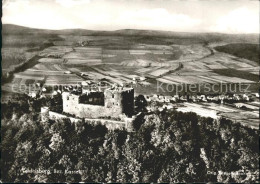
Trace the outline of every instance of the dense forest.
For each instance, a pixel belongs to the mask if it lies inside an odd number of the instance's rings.
[[[225,119],[216,120],[200,117],[193,113],[184,113],[173,110],[169,111],[155,112],[149,114],[145,113],[134,122],[135,132],[128,132],[123,130],[109,131],[102,125],[95,126],[89,122],[71,123],[68,119],[42,122],[39,115],[39,107],[45,103],[52,103],[42,99],[33,100],[25,96],[13,102],[2,104],[2,124],[1,128],[2,138],[1,149],[2,153],[1,166],[2,182],[125,182],[237,182],[241,183],[248,182],[257,182],[259,174],[258,130],[254,130]]]
[[[223,46],[219,46],[215,47],[216,50],[220,52],[223,52],[234,55],[235,56],[246,59],[256,62],[259,66],[259,44],[251,44],[239,43],[236,43],[232,44],[228,44]]]

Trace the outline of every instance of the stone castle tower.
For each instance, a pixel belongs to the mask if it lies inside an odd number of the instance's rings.
[[[126,88],[118,87],[116,88],[111,88],[107,89],[103,92],[96,91],[92,92],[89,92],[79,95],[72,94],[68,92],[64,92],[62,95],[63,101],[63,112],[74,115],[81,118],[93,118],[108,117],[119,118],[123,114],[129,117],[133,116],[134,108],[134,88]]]
[[[109,109],[110,108],[114,108],[118,107],[118,110],[127,115],[127,116],[131,116],[133,115],[134,107],[134,90],[130,88],[127,89],[123,89],[113,90],[109,89],[105,90],[104,94],[105,102],[105,107]]]

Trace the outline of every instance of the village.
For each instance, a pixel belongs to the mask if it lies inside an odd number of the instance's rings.
[[[258,116],[260,103],[259,100],[259,93],[227,94],[189,94],[169,95],[155,94],[147,95],[137,94],[132,87],[128,85],[116,84],[111,85],[106,83],[89,81],[85,81],[75,86],[70,85],[57,88],[53,88],[54,90],[51,95],[54,99],[56,95],[62,97],[62,116],[54,112],[49,112],[50,110],[43,107],[42,112],[52,114],[51,118],[61,118],[68,117],[93,119],[100,120],[109,125],[110,129],[115,129],[129,126],[125,122],[131,123],[134,119],[134,113],[135,103],[138,96],[143,96],[146,104],[145,111],[147,113],[152,113],[156,111],[172,110],[174,109],[183,112],[193,112],[201,116],[216,119],[223,117],[253,128],[258,128],[259,122]],[[31,94],[31,97],[45,98],[45,88],[41,91],[41,95]],[[133,79],[133,82],[141,80]],[[118,121],[121,125],[116,125]]]
[[[255,129],[258,129],[259,123],[259,108],[260,104],[259,99],[259,93],[252,93],[248,94],[225,94],[217,95],[219,94],[203,95],[204,94],[198,95],[178,95],[170,96],[156,95],[158,94],[147,96],[146,94],[145,98],[149,105],[147,106],[148,113],[157,110],[162,111],[164,110],[175,109],[182,112],[193,112],[201,116],[205,117],[209,117],[214,119],[223,118],[231,119],[235,122],[239,122],[244,125],[248,126]]]

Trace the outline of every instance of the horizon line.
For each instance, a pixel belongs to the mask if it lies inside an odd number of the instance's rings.
[[[30,27],[26,26],[17,24],[6,23],[2,23],[2,31],[4,26],[5,25],[9,25],[22,27],[32,29],[44,30],[49,31],[57,31],[74,30],[83,30],[88,31],[111,32],[126,30],[130,30],[145,31],[165,32],[178,33],[197,33],[203,33],[208,34],[206,33],[217,34],[222,34],[239,35],[243,34],[245,35],[260,34],[258,33],[237,33],[219,32],[213,32],[195,31],[173,31],[167,30],[149,29],[143,29],[127,28],[111,30],[106,30],[94,29],[78,28],[74,28],[56,29],[50,29],[46,28]]]

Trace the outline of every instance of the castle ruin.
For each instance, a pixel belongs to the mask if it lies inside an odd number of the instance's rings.
[[[124,114],[128,117],[132,116],[134,112],[134,88],[113,87],[115,88],[109,88],[104,90],[104,92],[98,91],[88,91],[78,95],[68,92],[62,92],[63,106],[63,112],[73,115],[80,118],[103,118],[105,117],[120,118],[120,116]]]

